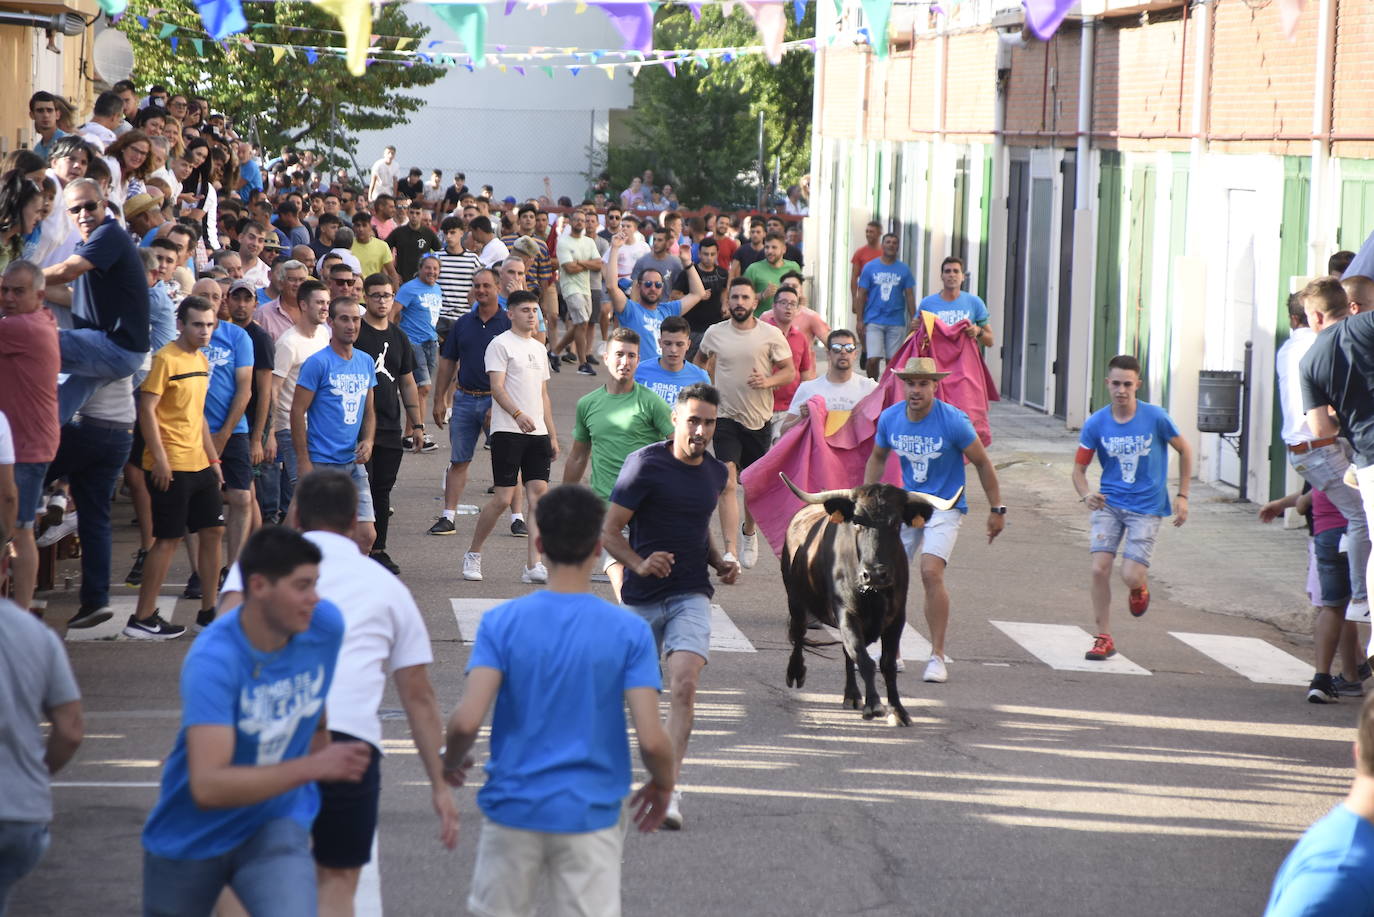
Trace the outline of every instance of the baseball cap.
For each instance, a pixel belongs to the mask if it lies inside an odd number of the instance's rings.
[[[247,291],[256,297],[256,288],[251,281],[240,279],[232,282],[229,286],[226,295],[231,296],[241,290]]]
[[[503,203],[513,205],[517,203],[517,199],[513,196],[508,196],[503,199]]]

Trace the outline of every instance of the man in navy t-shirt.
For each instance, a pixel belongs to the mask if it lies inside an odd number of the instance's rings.
[[[1117,653],[1109,629],[1111,568],[1118,549],[1122,549],[1121,577],[1130,590],[1128,606],[1132,616],[1143,616],[1149,605],[1147,574],[1161,519],[1171,512],[1167,488],[1168,446],[1178,451],[1180,467],[1179,487],[1174,526],[1182,526],[1188,518],[1188,494],[1192,470],[1192,450],[1164,409],[1137,400],[1140,379],[1140,361],[1125,353],[1109,360],[1107,381],[1112,403],[1092,414],[1083,426],[1071,479],[1081,501],[1091,510],[1092,596],[1097,636],[1084,658],[1100,662]],[[1103,469],[1097,492],[1090,486],[1085,472],[1096,455]]]
[[[741,569],[734,560],[726,560],[710,536],[711,517],[730,475],[725,464],[705,453],[714,435],[720,397],[714,387],[699,382],[680,391],[673,412],[673,438],[635,451],[627,457],[613,489],[602,535],[609,554],[626,567],[620,595],[623,603],[651,624],[660,651],[667,654],[667,669],[672,687],[668,725],[676,753],[676,770],[680,770],[692,727],[694,699],[701,671],[709,659],[711,586],[709,570],[716,570],[724,584],[734,583]],[[681,829],[680,793],[674,793],[664,826]],[[622,532],[628,526],[628,541]]]
[[[283,527],[260,528],[246,543],[239,560],[244,586],[244,605],[224,614],[202,633],[183,662],[180,683],[182,724],[162,775],[159,798],[143,830],[144,914],[209,914],[224,887],[231,887],[250,914],[286,917],[316,913],[316,881],[308,834],[320,803],[315,781],[359,781],[371,758],[365,743],[324,742],[319,751],[309,751],[323,725],[322,715],[345,628],[340,610],[316,595],[320,550],[299,534]]]
[[[375,514],[365,465],[370,458],[376,428],[372,392],[376,384],[375,359],[353,347],[362,327],[361,310],[353,297],[337,297],[329,305],[329,323],[332,335],[329,346],[307,358],[301,367],[291,405],[291,431],[297,459],[298,477],[303,477],[316,467],[335,468],[351,475],[359,492],[357,541],[364,554],[369,553],[375,538]]]
[[[924,590],[924,611],[929,628],[932,653],[922,678],[925,682],[942,683],[947,680],[944,651],[950,604],[943,576],[968,507],[965,498],[965,458],[975,467],[990,508],[986,531],[990,544],[1004,528],[1006,509],[1000,502],[1000,489],[994,467],[965,412],[937,398],[939,381],[950,373],[938,371],[934,359],[911,357],[904,366],[891,369],[904,383],[905,399],[880,413],[872,452],[865,469],[864,483],[875,483],[883,480],[889,453],[897,453],[905,489],[955,503],[949,508],[936,510],[924,527],[902,526],[901,536],[910,561],[919,553],[921,578]]]
[[[673,744],[659,719],[660,672],[650,628],[638,617],[590,594],[590,576],[602,550],[603,509],[600,497],[582,485],[562,485],[547,492],[535,505],[537,541],[549,568],[546,588],[493,608],[483,616],[469,662],[463,700],[449,722],[444,765],[446,780],[461,787],[474,760],[469,755],[493,702],[487,778],[476,799],[484,816],[468,907],[477,914],[531,914],[542,884],[552,888],[555,913],[619,914],[622,847],[630,810],[641,831],[653,831],[662,823],[675,783]],[[628,706],[649,780],[624,806],[632,776],[625,713]]]

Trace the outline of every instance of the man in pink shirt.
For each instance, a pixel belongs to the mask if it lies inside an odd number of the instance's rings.
[[[30,261],[18,260],[9,264],[0,280],[0,375],[0,411],[9,419],[15,446],[14,475],[18,491],[18,516],[14,538],[16,555],[13,563],[14,601],[27,610],[31,605],[35,591],[38,562],[34,525],[42,495],[44,476],[58,449],[60,430],[58,422],[57,377],[61,364],[57,325],[51,312],[42,307],[46,286],[42,270]]]
[[[775,444],[781,433],[781,423],[786,416],[795,391],[802,382],[816,377],[816,367],[810,337],[799,328],[795,320],[800,309],[800,298],[796,290],[790,285],[781,285],[774,297],[772,309],[762,317],[761,321],[774,325],[782,332],[791,352],[792,361],[797,370],[792,381],[773,389],[773,413],[770,425],[770,441]]]
[[[797,292],[801,303],[791,323],[806,336],[808,346],[813,346],[817,343],[825,344],[832,329],[819,314],[807,306],[803,275],[795,271],[789,271],[780,279],[780,286],[789,286]],[[776,324],[769,311],[761,320]]]

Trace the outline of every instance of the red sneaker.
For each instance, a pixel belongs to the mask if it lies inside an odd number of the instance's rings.
[[[1148,609],[1150,600],[1150,594],[1148,586],[1143,586],[1136,589],[1132,589],[1129,594],[1128,607],[1131,614],[1136,617],[1143,616]]]
[[[1116,654],[1116,650],[1111,636],[1107,634],[1098,634],[1095,639],[1093,646],[1085,655],[1085,659],[1095,661],[1103,661]]]

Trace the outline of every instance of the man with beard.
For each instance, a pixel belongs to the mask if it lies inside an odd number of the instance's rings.
[[[657,268],[646,268],[639,275],[632,289],[636,298],[628,298],[618,285],[614,271],[624,236],[619,236],[613,241],[603,266],[603,279],[610,296],[612,305],[621,326],[631,328],[641,337],[641,359],[646,362],[658,360],[659,355],[657,345],[658,332],[663,319],[671,315],[685,315],[705,297],[705,290],[693,264],[685,270],[689,292],[680,299],[662,302],[663,291],[667,288],[666,279]]]

